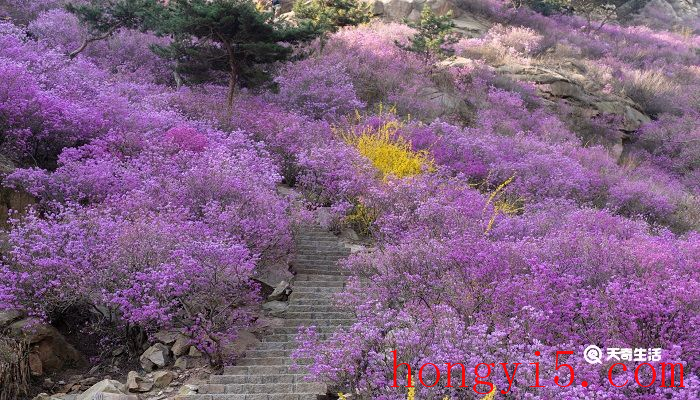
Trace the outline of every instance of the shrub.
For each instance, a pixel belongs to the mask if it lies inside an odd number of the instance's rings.
[[[342,65],[331,63],[325,58],[314,58],[287,65],[274,80],[279,86],[279,94],[275,99],[279,104],[287,106],[314,118],[334,119],[363,108],[365,104],[357,98],[352,81]]]
[[[657,116],[663,113],[672,113],[678,111],[678,106],[675,102],[675,97],[680,90],[680,86],[673,82],[660,71],[646,70],[642,71],[636,70],[627,74],[620,80],[621,90],[634,101],[641,106],[643,111],[647,114],[653,116]]]
[[[401,178],[412,176],[433,169],[431,159],[426,151],[413,151],[409,142],[399,135],[398,131],[401,126],[400,122],[395,119],[380,123],[379,127],[366,127],[358,132],[346,132],[340,134],[346,142],[353,146],[377,168],[384,179],[390,176]]]
[[[169,43],[168,38],[159,38],[152,34],[126,29],[121,29],[107,39],[92,44],[81,54],[97,65],[108,71],[112,71],[121,75],[126,79],[141,82],[151,82],[166,83],[172,81],[172,72],[169,64],[151,51],[150,46],[159,45],[163,46]],[[83,40],[89,36],[85,27],[81,25],[76,16],[60,9],[55,9],[43,13],[28,25],[28,31],[44,43],[59,51],[66,54],[78,48]]]

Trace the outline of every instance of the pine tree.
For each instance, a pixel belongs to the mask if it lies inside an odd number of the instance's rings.
[[[409,45],[404,45],[397,42],[398,46],[406,50],[421,54],[427,61],[434,56],[441,57],[449,54],[449,51],[443,46],[456,43],[458,38],[453,32],[454,25],[451,12],[441,16],[436,15],[427,5],[422,8],[420,20],[416,24],[408,24],[419,31],[413,37],[409,39]]]
[[[292,51],[292,44],[313,38],[314,30],[304,24],[296,28],[274,21],[272,13],[258,10],[251,0],[171,0],[167,6],[156,31],[164,35],[171,35],[173,39],[172,45],[154,48],[158,54],[176,60],[180,73],[196,79],[203,79],[210,71],[221,71],[227,73],[229,77],[228,106],[232,106],[237,86],[248,84],[261,74],[260,65],[288,59]]]
[[[75,15],[88,30],[88,35],[77,49],[68,54],[72,59],[85,50],[90,43],[108,38],[122,28],[135,29],[144,29],[158,20],[160,12],[163,8],[158,0],[90,0],[89,2],[76,4],[68,3],[65,8]]]
[[[309,21],[313,27],[322,32],[335,32],[342,27],[355,26],[369,22],[372,16],[370,9],[368,4],[355,0],[309,0],[305,1],[298,1],[294,4],[293,8],[296,18]]]

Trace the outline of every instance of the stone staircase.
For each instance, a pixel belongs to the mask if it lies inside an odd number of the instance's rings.
[[[304,370],[292,366],[291,353],[298,347],[295,338],[300,326],[315,326],[322,338],[340,327],[350,325],[353,321],[353,317],[350,313],[337,310],[333,304],[333,296],[344,288],[346,278],[336,264],[338,260],[349,255],[350,251],[331,233],[318,227],[311,227],[304,230],[296,236],[297,251],[296,264],[297,274],[293,283],[293,290],[289,300],[289,307],[283,316],[284,322],[282,326],[273,328],[271,334],[265,337],[259,347],[246,353],[245,357],[239,360],[238,365],[225,367],[223,374],[211,376],[209,384],[200,385],[198,394],[177,398],[184,400],[315,400],[319,396],[326,394],[326,386],[321,383],[308,382],[304,380]],[[310,360],[299,360],[300,364]]]

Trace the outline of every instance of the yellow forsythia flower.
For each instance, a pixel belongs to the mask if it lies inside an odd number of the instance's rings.
[[[371,226],[377,218],[377,212],[373,208],[366,206],[362,203],[358,203],[350,214],[346,218],[346,222],[350,224],[360,235],[369,235]]]
[[[341,392],[339,393],[338,394],[338,399],[341,400],[347,400],[347,399],[346,395]]]
[[[409,387],[408,391],[407,400],[415,400],[415,387]]]
[[[353,146],[364,156],[369,159],[380,172],[385,179],[390,175],[400,178],[409,177],[419,174],[425,170],[434,171],[433,161],[427,151],[413,151],[410,142],[398,134],[398,130],[402,126],[400,122],[395,120],[390,120],[375,128],[367,127],[361,133],[351,132],[344,132],[340,135],[347,143]]]
[[[488,233],[492,228],[496,218],[499,213],[511,215],[518,213],[522,208],[520,199],[514,199],[516,200],[505,198],[502,194],[503,190],[511,183],[512,183],[516,175],[514,175],[509,178],[497,186],[489,195],[484,210],[485,211],[486,207],[493,202],[494,205],[493,212],[486,228],[485,233]]]
[[[490,392],[484,397],[480,400],[493,400],[495,397],[497,389],[495,385],[494,386]]]

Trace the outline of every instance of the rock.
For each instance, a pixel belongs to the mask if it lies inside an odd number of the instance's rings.
[[[373,0],[363,0],[363,2],[367,3],[369,6],[370,11],[374,16],[378,16],[383,14],[384,12],[384,5],[381,1]]]
[[[190,339],[182,334],[179,334],[171,349],[172,352],[175,357],[178,357],[185,354],[189,351],[190,345]]]
[[[169,355],[170,351],[165,345],[160,343],[157,343],[147,349],[141,356],[139,360],[141,364],[145,371],[150,372],[156,369],[161,368],[168,364],[170,357]]]
[[[277,284],[272,294],[268,297],[268,301],[283,301],[287,299],[292,290],[288,281],[282,281]]]
[[[175,331],[160,331],[156,333],[153,336],[155,340],[166,345],[172,345],[177,339],[180,334],[179,332]]]
[[[254,279],[261,284],[261,294],[265,299],[274,291],[275,285],[281,281],[290,281],[294,275],[290,271],[289,264],[285,261],[280,261],[263,266],[258,270],[256,272]]]
[[[50,378],[47,378],[43,380],[42,384],[42,388],[48,390],[52,389],[55,384],[54,383]]]
[[[43,365],[41,360],[38,354],[37,354],[33,352],[28,355],[28,361],[30,369],[30,371],[33,376],[39,376],[43,375]]]
[[[130,371],[127,376],[126,387],[129,392],[148,392],[153,388],[154,382],[150,380],[146,379],[142,377],[135,371]]]
[[[269,314],[273,315],[278,316],[283,313],[286,312],[289,306],[287,302],[279,301],[269,301],[262,305],[263,310],[267,311]]]
[[[349,227],[346,227],[341,230],[339,237],[342,239],[353,242],[360,241],[360,237],[354,229]]]
[[[174,364],[174,368],[183,371],[187,369],[188,365],[187,357],[181,357],[177,358]]]
[[[93,400],[99,396],[97,395],[111,394],[122,395],[126,394],[126,387],[118,381],[106,379],[97,383],[91,387],[86,391],[78,396],[76,400]],[[106,396],[101,398],[106,399]]]
[[[100,396],[95,398],[94,400],[139,400],[139,397],[136,395],[116,394],[110,393],[102,393]],[[78,400],[80,399],[75,399]]]
[[[31,400],[48,400],[52,397],[49,394],[45,393],[40,393]]]
[[[0,329],[5,327],[19,320],[24,316],[22,312],[18,310],[2,310],[0,313]]]
[[[164,388],[168,386],[175,378],[175,374],[170,371],[159,371],[153,374],[153,379],[155,387],[160,388]]]
[[[113,357],[117,357],[123,354],[124,354],[124,348],[122,347],[118,347],[120,348],[117,348],[112,351],[112,355]]]
[[[455,26],[455,30],[469,37],[477,37],[482,35],[489,30],[492,25],[489,21],[479,16],[470,14],[464,14],[453,20]]]
[[[61,369],[66,365],[84,365],[84,360],[81,354],[71,345],[66,341],[65,337],[52,326],[42,322],[34,318],[26,318],[12,323],[6,328],[10,336],[27,340],[31,346],[31,352],[34,365],[33,374],[41,374],[50,373]]]
[[[242,356],[248,349],[256,347],[260,344],[260,340],[252,333],[246,330],[239,331],[237,336],[231,343],[226,346],[226,350],[230,352],[236,356]]]
[[[82,379],[78,382],[81,386],[81,387],[86,389],[93,385],[99,381],[98,378],[94,377],[89,377]]]
[[[193,395],[197,394],[199,388],[197,385],[187,384],[186,384],[178,391],[178,395],[181,396]]]
[[[202,357],[203,355],[195,346],[191,346],[188,354],[191,357],[196,357],[194,358]]]

